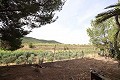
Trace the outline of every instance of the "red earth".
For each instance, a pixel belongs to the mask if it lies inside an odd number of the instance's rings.
[[[112,80],[120,80],[120,68],[117,67],[118,63],[114,61],[111,61],[107,60],[109,61],[105,60],[107,61],[100,59],[102,60],[98,60],[93,58],[83,58],[79,59],[69,60],[63,61],[51,62],[42,64],[42,68],[39,66],[34,64],[32,65],[22,65],[6,66],[1,66],[0,69],[0,80],[90,80],[90,69],[94,69],[95,70],[106,77],[107,78],[111,79]]]

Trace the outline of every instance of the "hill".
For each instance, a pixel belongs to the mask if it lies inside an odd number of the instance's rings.
[[[32,43],[36,44],[39,43],[51,43],[55,44],[53,43],[61,44],[61,43],[54,40],[48,40],[38,39],[30,37],[23,37],[25,38],[21,38],[24,39],[22,41],[23,45],[25,43],[29,43],[27,44]]]

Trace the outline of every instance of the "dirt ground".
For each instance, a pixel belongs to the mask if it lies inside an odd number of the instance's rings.
[[[71,60],[61,61],[45,63],[41,66],[43,67],[41,69],[40,66],[34,65],[24,65],[8,66],[1,66],[0,69],[0,80],[90,80],[90,70],[91,68],[97,71],[101,74],[108,78],[110,78],[112,80],[120,80],[120,68],[117,67],[117,62],[112,60],[107,60],[103,58],[99,59],[98,57],[98,59],[90,58],[80,58],[82,59],[77,59]]]

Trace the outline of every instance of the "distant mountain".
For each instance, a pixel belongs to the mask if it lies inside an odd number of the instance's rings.
[[[23,37],[25,38],[21,38],[23,39],[22,42],[23,43],[56,43],[61,44],[61,43],[54,40],[48,40],[38,39],[30,37]]]

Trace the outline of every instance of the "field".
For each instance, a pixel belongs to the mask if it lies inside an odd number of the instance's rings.
[[[29,45],[24,45],[26,46],[18,50],[13,52],[14,51],[2,51],[1,49],[0,54],[0,64],[3,65],[13,65],[18,64],[16,65],[21,64],[33,64],[40,63],[41,60],[43,60],[43,62],[51,62],[65,60],[77,59],[79,58],[88,56],[89,54],[92,55],[93,55],[99,51],[95,50],[95,47],[90,45],[72,45],[56,44],[36,44],[32,45],[32,48],[29,47]]]
[[[103,60],[98,60],[93,58],[82,58],[80,59],[76,59],[63,61],[51,62],[42,64],[43,67],[42,68],[38,66],[33,64],[31,65],[24,65],[8,66],[0,67],[0,80],[90,80],[90,68],[91,68],[97,71],[105,76],[106,77],[111,79],[109,80],[120,80],[120,73],[119,75],[120,69],[118,68],[117,67],[117,63],[114,61],[105,61],[104,62],[102,57],[101,59]]]
[[[1,62],[0,71],[0,80],[90,80],[90,69],[93,69],[97,71],[101,74],[102,74],[106,77],[111,79],[112,80],[120,80],[120,76],[119,71],[120,73],[120,68],[117,67],[118,63],[112,59],[108,59],[101,57],[97,55],[98,51],[94,46],[90,45],[73,45],[55,44],[34,44],[31,49],[28,44],[25,47],[13,52],[11,51],[0,51],[0,64]]]

